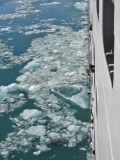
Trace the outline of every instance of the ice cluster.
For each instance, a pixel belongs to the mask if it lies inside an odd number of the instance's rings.
[[[39,92],[46,92],[47,95],[46,98],[49,97],[49,92],[50,90],[54,93],[66,99],[79,105],[83,108],[88,108],[89,104],[88,89],[87,90],[88,78],[89,78],[86,72],[88,65],[88,60],[86,59],[89,51],[87,45],[88,41],[87,34],[87,30],[85,29],[80,30],[77,32],[73,31],[70,27],[57,26],[53,26],[61,31],[59,33],[57,32],[52,34],[48,34],[48,35],[42,38],[38,38],[33,40],[30,48],[28,48],[27,52],[19,56],[14,56],[12,53],[5,49],[5,52],[3,47],[7,47],[1,43],[1,52],[3,51],[1,55],[3,62],[8,56],[8,63],[6,64],[1,63],[1,68],[5,69],[6,68],[16,64],[20,64],[31,59],[21,71],[21,75],[16,79],[18,83],[14,83],[7,86],[1,86],[0,91],[1,103],[3,107],[0,107],[0,112],[9,112],[8,108],[12,111],[12,105],[14,109],[14,104],[18,98],[22,100],[16,103],[23,104],[24,98],[18,95],[24,92],[28,93],[28,97],[35,100],[40,103],[44,103],[42,97],[44,96]],[[11,107],[7,107],[8,105],[9,97],[14,99],[12,103]],[[52,68],[54,70],[55,67],[56,72],[51,72]],[[17,95],[12,93],[14,92],[18,93]],[[39,99],[42,99],[41,102]],[[39,98],[38,97],[39,94]]]
[[[88,59],[89,53],[88,44],[87,27],[78,31],[74,31],[71,27],[56,25],[51,24],[56,19],[44,19],[39,23],[26,26],[17,26],[14,31],[14,27],[7,26],[0,28],[0,33],[17,32],[26,36],[33,34],[48,33],[44,37],[33,39],[30,46],[26,51],[26,52],[18,56],[13,55],[13,47],[8,47],[4,42],[0,41],[0,69],[6,69],[11,68],[17,65],[25,64],[19,75],[16,79],[16,82],[5,86],[0,86],[0,115],[4,116],[6,113],[11,112],[20,107],[22,110],[18,116],[13,117],[9,117],[12,123],[13,131],[7,134],[5,140],[0,142],[0,154],[5,158],[10,156],[14,158],[13,151],[26,153],[35,148],[34,155],[38,155],[51,149],[48,145],[56,138],[64,138],[69,142],[63,146],[66,147],[74,147],[88,136],[90,136],[90,124],[86,122],[81,121],[75,117],[76,109],[71,109],[69,104],[75,104],[82,109],[85,109],[89,107],[89,95],[88,97],[89,88],[87,71],[88,65]],[[15,13],[0,15],[0,19],[4,20],[18,18],[23,18],[31,14],[41,13],[41,10],[36,10],[32,4],[39,0],[20,0],[22,1],[12,2],[16,4]],[[85,11],[86,9],[86,2],[78,2],[73,6],[76,8]],[[38,6],[42,8],[49,6],[54,6],[62,3],[60,2],[43,3],[44,1]],[[30,100],[34,100],[34,103],[28,108],[22,107]],[[87,16],[83,16],[80,20],[86,19],[86,22],[80,22],[84,24],[88,22]],[[87,159],[91,156],[88,154]],[[12,38],[8,39],[12,41]]]
[[[23,0],[19,1],[11,2],[16,6],[15,9],[15,13],[3,14],[0,15],[0,18],[1,20],[12,19],[12,20],[16,18],[23,18],[27,16],[27,15],[34,14],[40,12],[40,10],[35,10],[35,9],[32,4],[34,2],[39,1],[37,0]],[[9,6],[9,3],[8,4]]]
[[[76,7],[74,8],[84,11],[88,8],[88,3],[86,2],[76,2],[74,6]]]
[[[87,44],[86,30],[81,30],[77,32],[72,31],[69,27],[59,27],[61,30],[60,35],[56,33],[49,35],[43,38],[39,38],[32,41],[31,46],[26,52],[18,58],[22,57],[28,60],[32,58],[33,60],[27,63],[25,67],[21,71],[21,75],[16,79],[18,83],[14,83],[7,86],[0,86],[1,105],[0,109],[2,113],[13,111],[17,108],[22,106],[26,103],[26,99],[23,92],[26,92],[29,99],[34,99],[35,101],[34,105],[43,111],[33,109],[29,110],[27,109],[22,112],[19,117],[14,118],[10,118],[14,124],[14,132],[8,134],[5,141],[0,143],[0,152],[3,157],[7,157],[13,151],[18,151],[18,145],[21,152],[28,152],[32,147],[35,143],[34,142],[35,138],[39,137],[40,139],[36,147],[36,151],[32,154],[37,155],[44,151],[48,151],[50,148],[47,147],[47,144],[51,143],[51,140],[57,138],[62,137],[67,139],[68,141],[67,147],[75,147],[77,143],[81,142],[85,138],[89,135],[89,131],[90,125],[75,119],[74,115],[77,111],[70,109],[69,105],[63,102],[62,98],[66,100],[77,104],[83,108],[87,108],[89,103],[88,91],[87,87],[88,79],[86,72],[88,61],[85,59],[88,53],[88,49],[85,44]],[[53,72],[49,71],[53,68],[58,68]],[[60,99],[55,96],[55,94],[61,97]],[[46,115],[49,119],[49,120],[45,118]],[[43,125],[48,122],[47,126]]]
[[[49,108],[49,105],[46,105],[46,108],[42,108],[42,112],[36,109],[29,109],[23,110],[23,111],[18,117],[14,117],[14,118],[10,117],[11,122],[12,121],[14,128],[14,132],[8,133],[5,140],[0,143],[0,154],[4,157],[6,157],[14,151],[20,152],[20,151],[25,153],[29,151],[34,145],[36,149],[36,151],[32,153],[35,155],[39,155],[41,152],[45,152],[52,149],[46,146],[51,143],[51,141],[57,138],[64,138],[69,142],[63,146],[66,147],[75,147],[77,143],[79,143],[80,142],[90,134],[89,129],[90,131],[90,124],[86,122],[81,122],[80,120],[76,120],[75,115],[74,117],[74,112],[69,106],[63,107],[63,110],[59,109],[59,112],[56,112],[56,108]],[[43,111],[49,117],[49,121],[45,115],[41,116]],[[55,103],[55,96],[54,99],[50,101],[52,102],[50,103]],[[34,141],[37,137],[38,141]],[[44,124],[47,122],[47,125]]]

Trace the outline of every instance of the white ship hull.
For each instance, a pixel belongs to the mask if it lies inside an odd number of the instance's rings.
[[[115,0],[114,4],[111,0],[90,0],[89,6],[90,8],[90,22],[92,23],[91,42],[91,46],[92,62],[95,66],[95,73],[93,73],[92,92],[94,100],[92,101],[94,122],[93,121],[94,129],[92,136],[92,145],[95,152],[94,159],[99,160],[120,160],[120,148],[119,150],[120,142],[120,0]],[[109,51],[112,55],[106,55]]]

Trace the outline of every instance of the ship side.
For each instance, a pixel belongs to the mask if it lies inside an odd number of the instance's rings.
[[[90,22],[92,26],[92,31],[90,31],[90,40],[91,62],[95,67],[95,73],[92,73],[92,93],[91,106],[93,117],[92,115],[93,122],[92,120],[93,125],[92,132],[92,150],[95,160],[120,160],[120,148],[119,150],[120,142],[120,69],[120,13],[120,0],[90,0],[89,4],[89,8]]]

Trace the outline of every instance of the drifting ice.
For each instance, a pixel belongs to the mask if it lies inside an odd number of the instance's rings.
[[[39,137],[37,136],[42,136],[46,134],[46,131],[45,126],[41,125],[37,125],[39,126],[34,126],[28,128],[28,130],[27,128],[25,132],[29,135],[35,136]]]
[[[71,125],[68,127],[68,131],[75,133],[78,133],[80,129],[80,126]]]
[[[42,112],[38,110],[34,109],[28,110],[30,109],[27,109],[23,111],[24,112],[20,114],[21,117],[26,120],[27,119],[32,118],[41,117],[42,116]]]

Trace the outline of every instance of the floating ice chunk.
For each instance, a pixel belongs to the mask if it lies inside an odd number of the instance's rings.
[[[65,139],[70,138],[74,136],[70,133],[70,132],[66,132],[66,134],[64,133],[63,132],[62,137],[67,138]]]
[[[81,130],[81,132],[85,133],[86,135],[88,131],[88,128],[84,127],[82,127]]]
[[[86,91],[84,89],[82,92],[75,95],[70,98],[70,100],[79,105],[83,108],[88,108],[89,104],[89,97]]]
[[[40,151],[45,152],[49,150],[51,150],[45,145],[38,145],[37,144],[36,149],[42,150]]]
[[[40,66],[41,65],[37,62],[34,61],[30,62],[23,68],[27,70],[33,68],[39,68]]]
[[[22,91],[28,91],[29,85],[30,84],[26,84],[24,85],[19,85],[19,90]]]
[[[22,75],[18,77],[17,78],[16,80],[18,81],[23,82],[27,79],[27,76],[26,75]]]
[[[67,128],[68,130],[69,131],[74,133],[78,133],[80,130],[80,126],[71,125]]]
[[[74,6],[76,6],[74,7],[80,10],[84,10],[83,11],[87,9],[88,5],[87,2],[76,2]]]
[[[39,150],[35,152],[32,153],[35,155],[39,155],[41,152],[41,150]]]
[[[29,146],[30,145],[27,140],[24,140],[20,142],[20,145],[26,147],[24,146]]]
[[[48,104],[48,106],[53,108],[56,109],[60,109],[62,107],[56,104]]]
[[[65,76],[69,76],[67,75],[72,76],[77,73],[75,72],[69,72],[71,73],[67,72],[66,71]]]
[[[33,85],[29,87],[29,91],[36,92],[38,89],[39,91],[39,85]]]
[[[51,132],[51,134],[50,132],[48,136],[52,139],[59,138],[60,136],[60,134],[55,132]]]
[[[54,122],[56,122],[60,121],[61,117],[62,116],[54,116],[53,119]]]
[[[68,147],[75,147],[77,142],[78,141],[74,138],[71,138],[69,141]]]
[[[16,91],[19,87],[18,84],[14,83],[11,84],[7,86],[2,86],[1,89],[2,87],[2,92],[7,93]]]
[[[46,138],[45,142],[48,144],[50,143],[50,138]]]
[[[15,83],[13,83],[7,86],[2,86],[0,87],[0,91],[2,91],[4,93],[9,93],[14,92],[18,90],[22,91],[26,91],[28,88],[28,84],[24,85],[19,85]]]
[[[75,147],[77,145],[71,142],[68,144],[68,147]]]
[[[14,158],[15,156],[16,155],[12,155],[11,158]]]
[[[50,3],[40,4],[40,6],[46,6],[59,4],[62,2],[54,2]]]
[[[66,85],[62,86],[58,88],[55,89],[60,90],[60,94],[61,93],[66,96],[72,96],[80,92],[80,90],[77,86],[73,85],[75,86]]]
[[[50,80],[52,81],[48,81],[48,85],[51,87],[53,87],[57,86],[60,82],[61,81],[55,80]]]
[[[47,62],[55,60],[55,58],[53,57],[46,57],[45,56],[44,61],[48,61]]]
[[[93,159],[93,155],[90,153],[86,153],[87,160],[89,160]]]
[[[16,134],[18,135],[22,135],[24,133],[24,129],[22,129]]]
[[[5,28],[1,28],[2,33],[3,31],[7,31],[7,32],[11,30],[11,27],[7,27]]]
[[[47,133],[46,132],[45,126],[41,125],[37,125],[39,126],[34,126],[30,127],[24,131],[29,135],[38,136],[43,136]]]
[[[67,127],[72,124],[71,123],[70,121],[61,121],[62,126],[65,127]]]
[[[38,110],[34,109],[28,110],[30,109],[27,109],[23,111],[24,112],[20,114],[21,117],[26,120],[27,119],[32,118],[41,117],[42,116],[42,112]]]
[[[81,146],[80,150],[84,151],[88,150],[86,148],[82,147]],[[92,159],[92,158],[91,157],[91,159]]]
[[[41,12],[41,10],[35,10],[35,13],[37,13]]]
[[[41,150],[42,152],[46,152],[47,151],[51,149],[49,148],[45,145],[41,145]]]
[[[20,98],[23,98],[24,96],[23,92],[22,94],[21,92],[19,95]]]
[[[77,137],[78,142],[82,141],[83,137],[81,134],[78,134]]]
[[[9,151],[2,151],[1,154],[2,156],[7,157],[9,156]]]
[[[15,102],[15,99],[14,98],[11,98],[7,99],[8,104],[9,103],[11,103]]]
[[[50,95],[49,96],[49,101],[55,104],[59,103],[58,102],[58,101],[57,97],[52,94]]]
[[[14,118],[15,123],[18,123],[19,122],[18,118]]]
[[[36,29],[32,31],[27,31],[27,32],[25,32],[25,35],[30,35],[30,34],[39,34],[40,33],[40,30],[36,30]],[[25,69],[29,69],[29,68],[25,68]],[[33,66],[32,68],[34,68]],[[28,66],[29,67],[29,66]],[[30,67],[31,68],[31,67]]]

